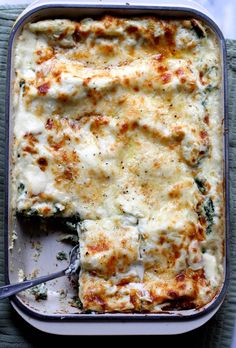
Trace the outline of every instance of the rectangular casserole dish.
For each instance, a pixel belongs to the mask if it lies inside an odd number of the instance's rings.
[[[225,200],[225,249],[224,272],[224,282],[220,291],[212,301],[200,309],[175,311],[169,311],[159,314],[123,314],[119,313],[113,314],[81,314],[75,307],[71,307],[70,302],[74,291],[67,282],[67,299],[63,298],[63,289],[65,285],[65,280],[60,280],[48,283],[50,299],[46,301],[35,302],[34,298],[21,295],[15,296],[13,300],[16,305],[31,316],[45,320],[69,320],[73,321],[88,320],[157,320],[161,321],[176,320],[193,320],[200,316],[205,316],[215,310],[223,300],[228,282],[228,225],[229,221],[228,182],[228,160],[227,153],[228,145],[226,105],[226,85],[225,44],[222,34],[213,21],[201,12],[183,6],[179,7],[160,5],[156,6],[128,5],[98,5],[92,4],[88,5],[78,4],[65,5],[66,4],[51,4],[39,5],[23,14],[14,27],[10,38],[8,68],[7,103],[7,124],[9,128],[7,165],[9,169],[7,176],[8,189],[7,196],[6,229],[7,283],[17,282],[20,268],[26,274],[33,273],[44,274],[55,270],[55,267],[65,266],[51,259],[51,255],[56,255],[61,249],[61,244],[57,242],[57,237],[60,233],[58,225],[51,227],[56,231],[52,233],[42,232],[36,224],[25,224],[17,222],[11,213],[10,203],[11,199],[11,184],[9,179],[11,170],[11,147],[13,125],[11,117],[12,109],[11,99],[12,83],[12,72],[15,43],[25,23],[50,18],[79,18],[99,16],[105,14],[125,16],[134,15],[155,15],[173,18],[185,18],[189,17],[203,20],[214,31],[218,38],[221,51],[222,71],[223,75],[222,82],[222,109],[224,113],[224,156]],[[8,251],[12,241],[13,230],[17,230],[17,238],[14,243],[13,251]]]

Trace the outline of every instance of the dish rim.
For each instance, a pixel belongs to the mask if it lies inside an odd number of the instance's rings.
[[[10,168],[10,120],[11,112],[10,107],[11,89],[12,51],[15,35],[29,17],[40,11],[58,9],[98,9],[107,11],[112,10],[125,10],[129,15],[129,11],[136,10],[141,11],[137,16],[142,15],[142,11],[160,11],[168,13],[166,17],[173,17],[173,12],[180,17],[182,11],[182,16],[186,17],[190,16],[201,19],[212,29],[217,36],[221,52],[222,74],[223,78],[222,83],[222,96],[224,120],[223,138],[224,142],[224,147],[223,151],[224,157],[224,174],[223,178],[224,184],[224,209],[225,217],[224,246],[224,277],[221,288],[210,302],[198,309],[187,310],[183,311],[167,311],[163,313],[103,313],[87,314],[83,313],[69,314],[53,314],[47,315],[39,313],[27,306],[15,295],[10,298],[13,302],[28,314],[40,320],[67,321],[84,321],[117,320],[128,321],[133,320],[137,321],[144,320],[167,321],[193,320],[212,311],[223,302],[229,283],[229,225],[230,221],[229,184],[228,135],[227,93],[226,49],[224,36],[216,23],[208,16],[204,13],[196,9],[185,6],[146,5],[138,5],[92,4],[54,4],[43,4],[29,10],[19,17],[12,29],[8,44],[6,91],[5,111],[6,119],[6,149],[5,164],[6,168],[5,181],[5,214],[4,221],[5,253],[5,280],[6,284],[10,284],[9,274],[10,270],[9,263],[10,259],[9,254],[9,217],[11,210],[9,202]],[[182,314],[189,311],[194,313]]]

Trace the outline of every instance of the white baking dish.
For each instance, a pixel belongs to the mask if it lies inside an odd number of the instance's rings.
[[[212,317],[223,301],[228,283],[228,254],[227,239],[229,218],[228,213],[229,209],[228,204],[227,132],[225,132],[226,223],[225,264],[225,280],[220,293],[209,303],[201,309],[155,314],[80,314],[77,308],[70,306],[71,299],[77,292],[72,288],[68,279],[64,278],[47,283],[49,296],[48,300],[38,302],[25,293],[15,296],[12,300],[13,305],[24,319],[43,331],[59,334],[69,334],[73,335],[90,334],[174,334],[189,331],[203,324]],[[140,1],[125,3],[114,1],[70,1],[66,2],[58,0],[59,1],[37,1],[26,8],[18,19],[11,33],[9,48],[7,98],[7,118],[9,122],[9,150],[11,146],[12,121],[11,116],[11,91],[13,54],[15,42],[21,31],[22,27],[25,23],[47,18],[66,17],[89,17],[106,13],[123,15],[132,14],[155,14],[173,17],[188,16],[203,19],[215,32],[218,37],[222,53],[223,74],[222,99],[222,107],[226,115],[225,46],[223,36],[219,29],[206,12],[197,4],[187,1],[177,5],[167,1],[161,1],[157,4],[153,2],[144,3]],[[20,268],[26,275],[37,269],[39,275],[47,274],[64,267],[64,264],[57,261],[55,255],[62,250],[62,244],[56,240],[60,232],[56,225],[55,232],[40,232],[37,225],[24,225],[12,217],[10,206],[11,189],[9,183],[7,197],[6,245],[7,283],[13,283],[18,281]],[[9,251],[13,227],[17,232],[18,237],[15,242],[13,250]],[[61,288],[66,288],[68,292],[67,297],[63,299],[59,296]],[[7,158],[9,169],[7,180],[11,169],[10,160],[11,156],[10,151]],[[227,121],[225,117],[225,127],[227,130]]]

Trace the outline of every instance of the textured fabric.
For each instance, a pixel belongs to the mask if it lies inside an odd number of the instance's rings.
[[[197,348],[229,348],[231,345],[234,322],[236,314],[236,222],[235,218],[236,214],[236,164],[234,160],[236,157],[236,41],[231,40],[227,40],[228,80],[228,104],[229,120],[230,150],[229,154],[230,160],[230,189],[231,211],[231,226],[230,247],[231,251],[230,260],[230,283],[227,295],[223,305],[215,316],[207,323],[202,327],[189,333],[176,336],[162,336],[158,337],[158,346],[175,346]],[[4,255],[3,236],[4,232],[3,228],[4,210],[4,181],[5,135],[5,94],[7,51],[8,39],[11,28],[15,20],[25,6],[12,7],[4,6],[0,7],[0,285],[4,284]],[[41,347],[44,342],[50,344],[74,344],[78,345],[78,338],[70,337],[57,337],[43,333],[31,327],[20,318],[11,307],[8,300],[2,300],[0,303],[0,347]],[[117,338],[117,343],[122,340],[121,338]]]

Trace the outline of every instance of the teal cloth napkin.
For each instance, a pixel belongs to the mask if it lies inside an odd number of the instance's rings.
[[[230,283],[227,295],[223,305],[217,313],[210,321],[200,328],[191,332],[185,334],[172,336],[158,336],[156,346],[161,347],[166,347],[173,346],[177,347],[206,348],[229,348],[231,345],[233,332],[234,322],[236,315],[236,208],[236,162],[234,162],[236,158],[236,41],[227,39],[228,86],[229,93],[228,98],[229,126],[230,148],[229,154],[230,164],[230,196],[231,206],[230,267]],[[5,153],[5,92],[6,76],[7,50],[9,34],[14,22],[25,6],[0,6],[0,285],[4,284],[4,229],[3,225],[4,213],[4,192],[5,188],[4,181],[5,165],[4,167]],[[33,328],[24,321],[11,307],[8,300],[2,300],[0,303],[0,347],[42,347],[44,342],[48,344],[69,346],[70,343],[78,346],[82,343],[79,338],[55,336],[43,333]],[[100,341],[104,343],[104,338],[96,338],[96,344]],[[118,336],[115,341],[119,344],[123,338]]]

